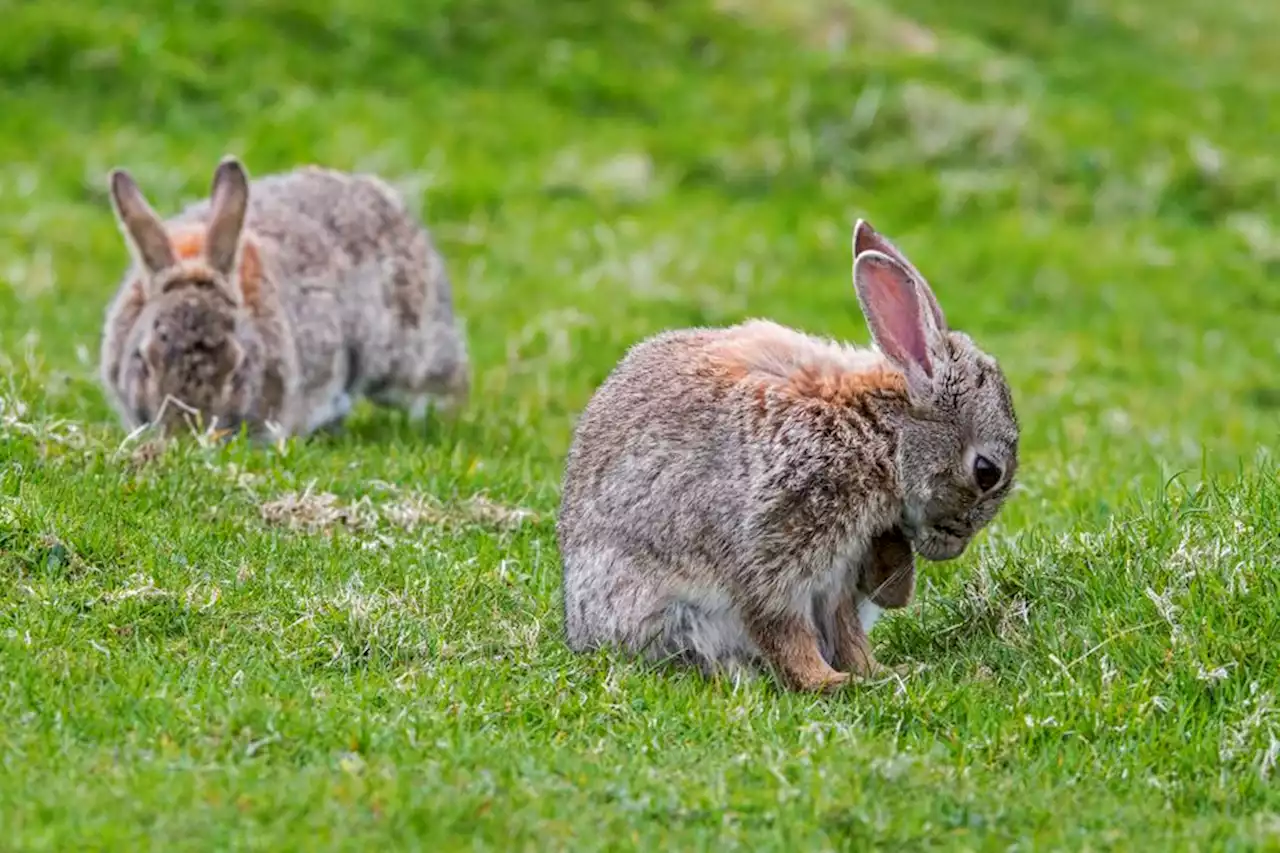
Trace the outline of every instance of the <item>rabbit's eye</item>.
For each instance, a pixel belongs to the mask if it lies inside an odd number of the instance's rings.
[[[983,492],[990,491],[1000,482],[1002,474],[1000,467],[986,457],[978,454],[974,460],[973,467],[974,477],[978,486]]]

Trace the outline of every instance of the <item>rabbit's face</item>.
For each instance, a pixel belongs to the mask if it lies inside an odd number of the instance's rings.
[[[997,362],[977,348],[966,334],[950,330],[940,305],[929,284],[898,247],[862,220],[854,228],[854,287],[876,346],[904,374],[911,402],[910,413],[900,424],[897,464],[903,503],[901,526],[916,551],[930,561],[959,557],[976,533],[989,523],[1011,490],[1016,470],[1019,432],[1010,390]]]
[[[163,294],[142,313],[131,336],[128,355],[122,366],[121,384],[133,418],[139,423],[155,423],[168,433],[194,425],[234,431],[251,414],[250,407],[259,378],[252,368],[259,360],[251,357],[255,342],[245,337],[249,329],[238,329],[235,308],[216,289],[190,286]]]
[[[233,431],[248,417],[261,383],[262,356],[251,324],[243,321],[240,264],[241,237],[249,198],[248,175],[235,158],[224,158],[214,173],[207,222],[202,231],[186,230],[177,244],[127,171],[114,169],[109,179],[113,210],[144,279],[146,305],[132,329],[121,363],[119,386],[132,419],[139,424],[157,423],[167,433],[190,424]]]
[[[917,401],[912,417],[906,421],[900,435],[898,466],[904,496],[903,527],[917,552],[931,561],[959,557],[975,534],[991,521],[1013,487],[1017,464],[1019,430],[1009,387],[996,361],[976,348],[965,334],[950,331],[934,365],[935,373],[932,393]]]

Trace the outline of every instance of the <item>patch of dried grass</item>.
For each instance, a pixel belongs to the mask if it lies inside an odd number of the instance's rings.
[[[291,491],[260,504],[261,517],[266,523],[314,534],[331,532],[339,529],[360,533],[370,533],[385,525],[404,531],[410,531],[426,527],[442,528],[475,526],[512,531],[526,523],[537,523],[539,515],[528,508],[509,506],[479,495],[454,504],[445,504],[432,496],[419,493],[400,496],[382,503],[375,503],[366,495],[353,502],[344,502],[332,492],[317,491],[311,483],[302,492]]]
[[[371,529],[377,525],[379,518],[366,497],[353,504],[344,505],[335,494],[328,492],[316,492],[312,483],[301,492],[288,492],[275,499],[260,504],[261,517],[265,522],[311,533],[328,532],[338,528],[356,531]]]
[[[130,577],[124,587],[106,592],[101,596],[102,600],[113,603],[131,599],[149,600],[175,598],[174,593],[156,586],[153,579],[147,575],[140,573]]]
[[[736,15],[766,26],[794,33],[812,48],[836,52],[852,49],[890,51],[920,55],[935,55],[941,47],[938,36],[924,25],[894,11],[886,4],[864,0],[809,0],[805,2],[790,0],[717,0],[716,7],[720,12]]]

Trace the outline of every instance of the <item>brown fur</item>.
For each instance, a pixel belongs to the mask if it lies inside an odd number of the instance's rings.
[[[849,681],[850,676],[833,668],[823,657],[819,650],[820,640],[813,625],[795,614],[786,613],[749,625],[753,637],[766,658],[777,668],[782,679],[793,689],[805,691],[833,691]]]
[[[264,309],[263,300],[263,271],[259,249],[251,235],[245,235],[241,242],[237,277],[243,306],[254,315],[261,315]],[[192,225],[183,225],[168,229],[169,238],[178,259],[193,264],[188,267],[192,278],[210,277],[214,275],[206,266],[196,266],[204,257],[207,233],[203,227]],[[142,287],[143,282],[140,278],[137,286]]]
[[[859,373],[848,371],[828,372],[816,367],[802,367],[791,376],[785,390],[797,397],[815,399],[836,408],[845,409],[865,406],[867,399],[873,395],[891,396],[906,401],[906,385],[901,374],[882,368]]]
[[[868,677],[877,674],[882,667],[874,658],[867,632],[861,624],[857,611],[857,601],[854,595],[842,595],[837,606],[834,617],[833,662],[836,667],[859,677]]]
[[[915,561],[909,540],[899,529],[895,528],[876,537],[872,542],[870,562],[858,582],[858,590],[879,606],[886,609],[899,609],[907,606],[913,598],[915,586]]]
[[[728,387],[753,377],[772,384],[781,394],[817,400],[838,408],[860,406],[868,395],[890,395],[906,399],[906,383],[902,374],[883,364],[855,370],[832,358],[824,347],[815,345],[803,351],[789,349],[795,344],[781,336],[769,336],[765,330],[746,326],[738,336],[731,337],[708,354],[706,377]]]

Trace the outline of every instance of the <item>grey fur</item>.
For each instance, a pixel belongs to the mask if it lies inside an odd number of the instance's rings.
[[[124,423],[131,428],[154,422],[171,431],[198,413],[205,424],[234,430],[243,424],[260,436],[271,423],[286,435],[339,425],[358,396],[405,407],[417,417],[433,402],[449,409],[464,402],[470,389],[465,341],[453,312],[451,288],[442,260],[426,231],[391,188],[374,176],[347,174],[311,165],[251,182],[235,158],[224,158],[215,172],[210,197],[162,223],[126,171],[114,170],[110,182],[114,211],[134,259],[106,313],[101,351],[101,377]],[[200,251],[179,251],[182,240]]]
[[[855,286],[879,352],[822,340],[761,320],[728,328],[669,331],[635,345],[598,390],[579,420],[566,466],[558,525],[567,641],[575,651],[611,646],[655,660],[689,660],[709,672],[763,661],[798,689],[830,689],[877,668],[860,621],[883,606],[904,606],[915,588],[912,551],[934,561],[958,556],[998,509],[1011,489],[1017,465],[1018,428],[1009,388],[996,362],[962,333],[948,330],[928,284],[898,251],[861,221],[855,230]],[[984,494],[973,476],[973,455],[980,452],[1001,468],[1001,480]]]

